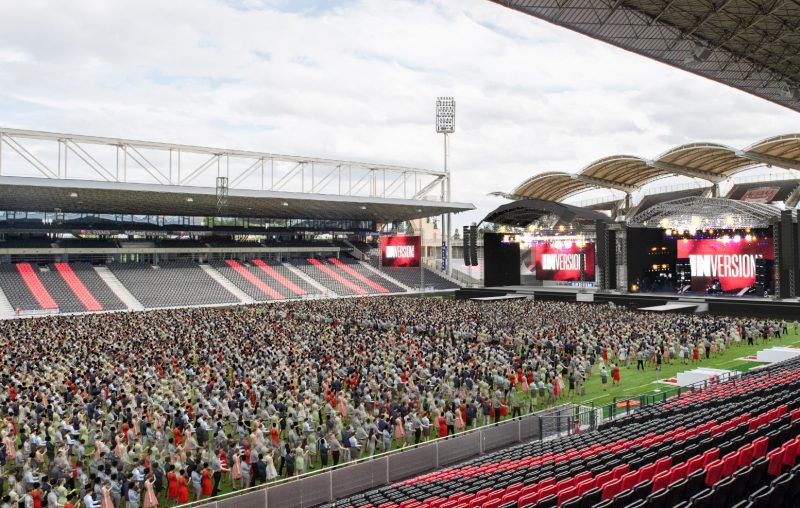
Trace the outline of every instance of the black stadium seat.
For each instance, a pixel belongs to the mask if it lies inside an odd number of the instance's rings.
[[[647,506],[651,508],[669,508],[667,504],[668,491],[667,489],[663,489],[659,491],[651,494],[647,498],[648,503]]]
[[[712,489],[708,488],[703,489],[703,490],[691,497],[691,506],[694,508],[705,508],[710,507],[712,502],[714,493]]]

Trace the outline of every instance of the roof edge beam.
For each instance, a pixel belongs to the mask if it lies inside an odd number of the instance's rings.
[[[793,170],[800,170],[800,162],[782,157],[758,153],[750,151],[741,150],[734,153],[738,156],[770,165]]]
[[[580,174],[572,175],[572,179],[589,184],[594,186],[621,191],[627,193],[631,193],[638,189],[636,186],[626,185],[616,182],[600,178],[592,177]]]
[[[713,173],[684,166],[653,160],[649,160],[645,163],[650,167],[651,167],[679,175],[706,180],[712,183],[717,184],[727,180],[728,177],[723,175],[717,175]]]

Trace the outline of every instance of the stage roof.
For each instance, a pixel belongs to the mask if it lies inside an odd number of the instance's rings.
[[[800,170],[800,134],[789,134],[765,139],[741,150],[714,143],[693,143],[677,146],[652,159],[631,155],[613,155],[591,163],[576,173],[558,172],[545,172],[527,179],[514,189],[512,196],[518,199],[528,198],[560,201],[584,191],[594,189],[610,189],[631,193],[656,180],[674,176],[683,176],[705,180],[714,184],[719,183],[740,172],[764,165],[770,165],[791,170]]]
[[[762,203],[738,201],[729,199],[692,196],[659,203],[641,211],[627,221],[629,226],[667,229],[675,227],[679,230],[692,229],[730,229],[748,227],[758,228],[770,226],[780,220],[781,210],[774,206]]]
[[[525,227],[549,215],[556,216],[562,223],[583,222],[592,222],[596,220],[611,222],[610,218],[606,215],[597,211],[547,200],[533,199],[516,201],[502,205],[484,217],[483,222],[511,225],[517,227]]]
[[[192,216],[220,216],[266,218],[344,219],[384,222],[401,221],[475,209],[473,204],[374,197],[365,197],[237,189],[229,189],[226,206],[218,210],[216,188],[151,184],[15,177],[0,177],[0,209],[19,211],[52,211],[57,208],[64,212],[151,215]]]
[[[627,50],[747,92],[800,112],[800,3],[796,0],[728,0],[722,1],[694,0],[491,0],[494,2]]]

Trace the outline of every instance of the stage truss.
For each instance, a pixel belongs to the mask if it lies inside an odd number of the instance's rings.
[[[674,229],[680,231],[694,231],[712,229],[718,230],[729,229],[760,228],[772,226],[780,220],[781,210],[774,206],[766,204],[725,199],[693,196],[656,204],[637,214],[628,221],[628,226],[668,229]]]

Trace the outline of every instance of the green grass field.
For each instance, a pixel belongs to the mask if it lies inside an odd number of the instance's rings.
[[[764,364],[757,362],[744,361],[740,359],[754,354],[760,350],[780,345],[784,346],[800,344],[800,334],[792,333],[790,328],[790,333],[779,339],[771,339],[765,343],[760,342],[753,346],[742,345],[734,346],[722,355],[708,359],[704,358],[696,364],[690,363],[685,365],[677,359],[673,365],[666,363],[662,365],[659,377],[653,365],[646,366],[644,371],[636,370],[636,361],[632,362],[631,368],[621,367],[621,381],[619,386],[612,387],[610,381],[604,393],[597,368],[594,374],[586,383],[586,396],[566,399],[571,402],[590,403],[601,405],[609,403],[616,399],[634,398],[642,394],[668,390],[673,388],[666,384],[655,382],[659,379],[666,379],[675,377],[678,372],[691,370],[697,367],[709,367],[744,372],[753,367],[757,367]]]

